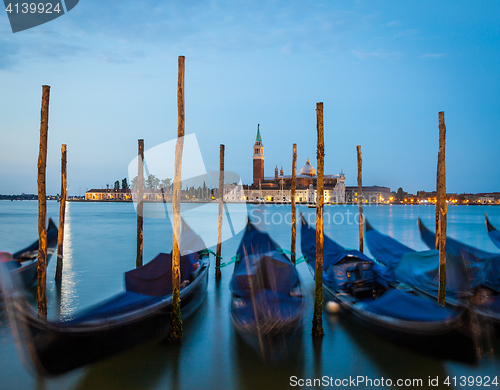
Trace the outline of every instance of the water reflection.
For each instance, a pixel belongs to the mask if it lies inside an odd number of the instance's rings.
[[[74,260],[73,255],[73,239],[72,226],[73,218],[71,212],[71,202],[68,202],[66,206],[66,212],[64,228],[63,264],[63,268],[60,295],[60,316],[65,317],[69,317],[78,310],[78,290],[76,289],[75,274],[73,267]]]
[[[238,333],[233,341],[234,349],[232,353],[235,357],[236,367],[236,376],[238,379],[238,389],[246,389],[250,390],[257,389],[277,389],[288,388],[290,381],[290,377],[295,376],[300,378],[304,376],[304,358],[302,340],[302,330],[294,339],[297,344],[294,349],[289,349],[285,351],[281,350],[280,358],[272,360],[268,356],[267,363],[263,361],[261,356],[253,349],[249,345]],[[278,352],[275,349],[274,353]]]
[[[433,378],[437,376],[442,378],[446,376],[446,370],[444,366],[443,360],[425,356],[394,344],[365,329],[347,318],[340,316],[340,323],[343,329],[347,334],[350,340],[360,348],[360,353],[370,360],[370,364],[377,367],[385,378],[389,378],[394,382],[398,379],[422,379],[426,386],[428,377]]]
[[[307,303],[298,345],[290,349],[282,361],[267,363],[237,335],[229,317],[230,299],[229,281],[233,270],[231,266],[222,269],[222,280],[217,285],[211,270],[207,299],[196,314],[184,323],[184,339],[180,347],[162,344],[148,344],[89,367],[74,371],[60,378],[44,380],[48,389],[195,389],[290,389],[290,377],[313,378],[324,375],[341,378],[357,375],[393,378],[420,378],[468,375],[497,375],[500,369],[500,342],[497,337],[492,342],[496,354],[475,366],[429,357],[391,343],[338,315],[325,315],[323,323],[325,334],[320,345],[315,345],[311,336],[313,280],[305,264],[300,264],[298,268]],[[61,311],[70,316],[77,310],[104,299],[123,289],[123,273],[135,266],[136,215],[132,204],[70,203],[67,214],[63,278],[68,284],[62,286]],[[403,234],[407,229],[417,233],[416,217],[421,216],[426,226],[433,227],[434,208],[430,206],[411,206],[368,206],[363,209],[371,223],[382,232],[403,241]],[[36,234],[37,202],[4,203],[0,202],[0,211],[4,227],[0,226],[0,250],[15,250]],[[15,389],[37,389],[37,379],[30,376],[21,363],[5,318],[0,315],[0,388]],[[450,235],[458,238],[467,237],[468,243],[485,250],[498,253],[485,232],[482,206],[466,207],[449,207]],[[146,220],[144,233],[145,262],[161,251],[171,251],[171,228],[162,220]],[[325,225],[325,233],[344,246],[354,248],[358,246],[357,225]],[[262,226],[283,249],[290,246],[290,224],[270,225]],[[241,237],[235,237],[223,243],[222,255],[225,261],[234,256]],[[426,249],[418,234],[411,233],[405,240],[406,245],[419,250]],[[249,206],[286,215],[289,207]],[[354,211],[356,206],[328,207],[330,213]],[[217,229],[200,219],[194,227],[208,232]],[[500,220],[500,207],[489,207],[488,211],[494,220]],[[58,204],[48,202],[49,214],[58,215]],[[48,283],[53,279],[55,264],[54,257],[50,265]],[[12,213],[5,211],[7,207],[17,207]],[[303,211],[314,213],[313,209],[300,207]],[[296,246],[300,249],[300,234]],[[12,226],[22,230],[13,232]]]
[[[162,377],[166,374],[171,378],[173,383],[170,383],[170,388],[174,389],[178,389],[178,367],[175,367],[179,361],[181,346],[160,344],[157,341],[145,344],[91,366],[85,370],[85,374],[74,388],[76,390],[105,388],[106,389],[150,389],[155,388]]]

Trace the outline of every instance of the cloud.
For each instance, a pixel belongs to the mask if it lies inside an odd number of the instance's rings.
[[[421,58],[435,58],[433,59],[441,58],[448,55],[446,54],[448,53],[426,53],[421,55]]]
[[[397,26],[398,26],[402,23],[398,20],[393,20],[395,21],[388,22],[386,25],[386,26],[390,27]]]
[[[400,57],[402,54],[402,52],[386,52],[379,50],[370,52],[353,50],[351,52],[354,57],[362,61],[366,61],[372,59],[383,59]]]

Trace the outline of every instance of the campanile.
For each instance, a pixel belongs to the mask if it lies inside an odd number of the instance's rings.
[[[260,125],[258,124],[257,136],[253,148],[253,185],[258,186],[260,182],[264,180],[264,148],[261,137],[260,132],[260,128],[259,130]]]

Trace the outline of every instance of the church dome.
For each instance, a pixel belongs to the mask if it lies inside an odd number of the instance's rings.
[[[309,159],[308,159],[306,163],[301,169],[300,171],[300,175],[302,175],[315,176],[316,174],[315,168],[312,166],[311,165]]]

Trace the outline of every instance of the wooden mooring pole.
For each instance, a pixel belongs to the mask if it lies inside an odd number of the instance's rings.
[[[323,116],[323,103],[319,102],[316,109],[317,117],[317,192],[316,215],[316,256],[315,279],[315,295],[312,333],[313,337],[320,337],[324,335],[322,324],[323,300],[323,288],[322,284],[323,266],[323,245],[324,241],[323,226],[324,191],[323,181],[324,171],[324,139]]]
[[[63,257],[64,226],[65,218],[65,214],[67,191],[67,172],[66,168],[67,162],[67,145],[63,144],[61,149],[62,153],[61,162],[61,184],[60,205],[60,209],[58,229],[57,257],[57,261],[55,277],[56,282],[60,283],[62,279]]]
[[[222,143],[220,146],[220,161],[219,184],[219,188],[218,211],[218,224],[217,237],[216,262],[215,275],[217,280],[221,278],[221,274],[220,267],[222,234],[223,214],[224,178],[224,157],[225,147]]]
[[[447,216],[446,189],[445,151],[446,137],[446,129],[444,116],[444,112],[439,112],[439,158],[440,162],[439,177],[439,193],[440,203],[439,208],[440,212],[439,235],[439,280],[438,303],[444,306],[446,297],[446,238]]]
[[[436,183],[436,193],[435,216],[435,249],[438,250],[439,248],[439,225],[440,217],[439,219],[440,209],[440,204],[441,200],[440,195],[440,168],[441,160],[440,149],[439,147],[438,156],[437,170]]]
[[[172,262],[172,283],[173,287],[172,304],[172,310],[170,320],[170,328],[168,338],[169,341],[180,341],[183,335],[182,326],[180,302],[180,236],[181,232],[180,225],[180,203],[181,181],[182,158],[183,148],[185,119],[184,104],[184,88],[185,60],[185,56],[178,56],[178,88],[177,92],[178,106],[178,132],[175,153],[175,167],[172,202],[173,216],[173,239]]]
[[[364,225],[363,206],[362,180],[362,167],[361,146],[357,144],[356,150],[357,149],[358,174],[357,183],[358,181],[358,204],[359,226],[359,251],[363,254],[363,229]]]
[[[43,318],[47,317],[46,277],[47,265],[47,246],[46,201],[46,173],[47,151],[48,129],[49,104],[50,92],[50,86],[44,85],[42,89],[41,125],[40,126],[40,139],[38,163],[38,225],[39,243],[37,267],[38,284],[37,295],[38,317]]]
[[[138,143],[138,169],[137,192],[137,246],[136,267],[139,267],[143,265],[143,200],[144,178],[144,140],[139,138]]]
[[[293,264],[295,264],[296,258],[296,214],[296,202],[295,198],[296,188],[296,176],[297,154],[297,146],[294,142],[293,146],[292,169],[291,195],[291,208],[292,218],[291,241],[291,260]]]

